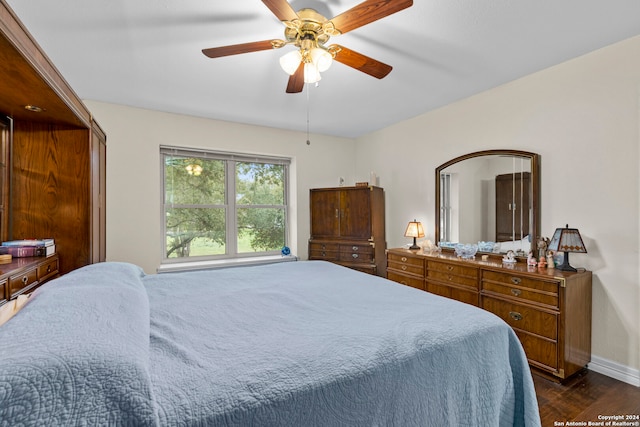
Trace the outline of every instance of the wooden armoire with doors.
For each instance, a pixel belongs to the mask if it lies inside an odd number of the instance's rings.
[[[495,179],[496,203],[496,242],[519,240],[523,238],[529,234],[529,225],[531,220],[529,206],[530,208],[531,175],[528,171],[524,173],[513,173],[498,175]]]
[[[6,195],[2,216],[2,240],[30,238],[54,238],[60,262],[60,273],[64,274],[85,265],[105,260],[106,136],[89,111],[4,0],[0,0],[0,114],[5,125],[0,127],[1,137],[6,143],[6,168],[2,169],[2,193]]]
[[[384,276],[386,268],[386,257],[384,192],[382,188],[373,186],[356,186],[354,187],[320,188],[310,190],[310,210],[311,230],[309,242],[309,259],[328,261],[371,274]]]

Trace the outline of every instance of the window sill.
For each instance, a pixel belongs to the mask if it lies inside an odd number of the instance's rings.
[[[239,258],[219,260],[197,261],[166,264],[161,265],[156,269],[157,273],[164,273],[184,271],[190,271],[208,269],[227,268],[231,267],[250,266],[276,263],[297,261],[299,259],[295,256],[287,256],[276,255],[272,256]]]

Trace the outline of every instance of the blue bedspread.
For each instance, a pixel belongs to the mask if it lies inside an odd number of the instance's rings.
[[[489,312],[318,260],[195,272],[146,275],[130,264],[104,263],[87,267],[44,285],[22,311],[0,329],[0,425],[34,424],[67,425],[335,426],[536,426],[540,424],[534,388],[524,352],[511,328]]]

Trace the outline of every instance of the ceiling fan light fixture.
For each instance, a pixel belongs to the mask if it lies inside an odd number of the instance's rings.
[[[302,56],[299,50],[295,50],[288,53],[282,56],[279,61],[281,67],[287,74],[292,75],[295,73],[302,59]]]
[[[319,72],[323,72],[329,69],[331,65],[333,60],[332,56],[329,52],[324,49],[316,47],[310,50],[309,54],[312,62],[317,68]]]
[[[304,63],[304,83],[315,83],[321,80],[321,76],[317,66],[310,62]]]

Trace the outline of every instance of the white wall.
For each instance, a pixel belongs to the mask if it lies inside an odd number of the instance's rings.
[[[345,185],[355,185],[354,168],[355,142],[350,139],[311,135],[311,145],[306,145],[306,133],[290,132],[262,127],[197,118],[92,101],[84,101],[107,135],[107,260],[132,262],[139,265],[148,273],[154,273],[160,264],[162,254],[161,217],[161,178],[159,145],[167,145],[292,157],[291,178],[293,198],[290,202],[295,231],[290,243],[293,254],[306,258],[309,233],[309,188],[338,186],[340,177],[345,177]]]
[[[622,42],[360,138],[358,142],[356,175],[362,176],[375,169],[386,192],[387,243],[389,247],[398,247],[408,242],[402,235],[408,221],[416,217],[426,225],[429,239],[434,237],[435,167],[464,153],[487,149],[509,148],[535,152],[541,155],[541,233],[549,238],[555,229],[566,224],[580,229],[589,254],[571,254],[570,261],[572,265],[593,270],[593,318],[592,348],[594,359],[631,369],[631,375],[637,377],[640,366],[640,273],[639,234],[640,54],[640,36]],[[429,97],[429,93],[415,95]]]

